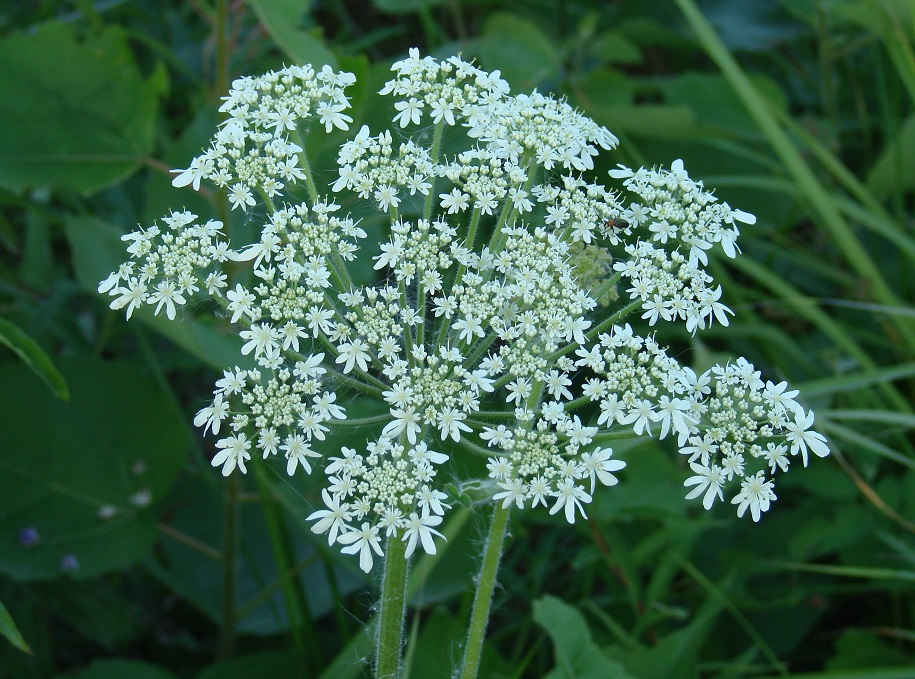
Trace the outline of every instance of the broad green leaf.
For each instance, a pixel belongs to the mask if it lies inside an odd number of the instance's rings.
[[[122,232],[113,226],[92,217],[73,217],[66,222],[66,234],[72,249],[77,279],[85,289],[94,293],[98,287],[98,283],[118,267],[128,256],[120,237]],[[218,328],[192,318],[170,321],[164,315],[154,316],[150,307],[144,307],[131,317],[140,320],[211,367],[221,369],[238,365],[244,368],[248,365],[240,353],[241,341],[236,335],[227,333]],[[184,314],[188,307],[181,307]]]
[[[204,546],[206,553],[183,541],[165,537],[154,555],[144,563],[154,576],[217,623],[221,620],[224,593],[218,573],[223,524],[224,489],[226,481],[217,470],[208,467],[204,472],[209,478],[183,477],[169,496],[169,504],[175,507],[168,520],[168,527]],[[249,503],[241,506],[239,516],[239,559],[236,577],[237,625],[240,632],[261,635],[270,635],[287,631],[289,627],[277,570],[264,517],[258,506]],[[294,576],[301,580],[311,615],[315,620],[332,611],[335,605],[326,567],[316,546],[316,540],[294,539],[293,559],[298,569]],[[298,518],[307,516],[319,501],[314,494],[304,498],[289,484],[298,481],[285,476],[285,463],[270,469],[269,475],[286,477],[278,481],[278,487],[287,488],[294,497],[294,511]],[[365,585],[365,579],[335,568],[334,575],[338,589],[344,596]],[[271,464],[259,459],[251,463]]]
[[[490,17],[485,26],[484,33],[478,45],[483,66],[490,70],[501,70],[501,74],[510,84],[513,92],[525,92],[557,79],[559,75],[560,59],[554,44],[536,25],[515,15],[506,13],[498,13]]]
[[[411,570],[408,585],[408,603],[413,606],[428,606],[435,601],[443,601],[468,590],[478,572],[479,533],[471,520],[472,512],[468,507],[454,507],[448,514],[441,531],[445,537],[444,543],[438,547],[435,556],[423,553],[416,558]]]
[[[601,63],[622,64],[637,64],[643,61],[642,53],[636,45],[626,36],[618,30],[612,30],[601,33],[585,46],[591,56]]]
[[[139,602],[133,596],[120,594],[113,580],[103,579],[75,582],[69,579],[59,579],[42,583],[33,583],[31,591],[38,593],[51,609],[84,638],[106,649],[117,649],[136,639],[145,631]]]
[[[901,195],[915,187],[915,156],[911,153],[911,149],[915,148],[915,116],[910,116],[901,126],[894,136],[886,145],[878,158],[869,171],[866,182],[867,188],[878,198],[885,199],[893,195]]]
[[[373,635],[363,631],[352,636],[346,645],[320,676],[319,679],[362,679],[365,675],[365,659],[371,656],[374,645]]]
[[[725,78],[718,74],[688,72],[681,75],[658,82],[658,88],[664,97],[665,103],[671,106],[689,106],[694,112],[697,120],[705,127],[712,125],[742,135],[753,128],[753,120]],[[775,83],[763,76],[753,76],[750,81],[765,98],[768,104],[777,110],[784,110],[787,106],[784,95]],[[716,103],[712,108],[707,104],[711,99]]]
[[[127,565],[142,557],[152,547],[157,535],[155,518],[146,506],[162,498],[184,461],[189,442],[185,424],[159,383],[135,366],[82,358],[61,360],[61,370],[72,388],[69,404],[56,400],[29,370],[19,363],[0,365],[0,383],[16,386],[0,390],[0,408],[6,424],[0,430],[0,572],[19,581],[44,580],[65,574],[86,579]]]
[[[275,652],[250,654],[237,658],[216,663],[198,674],[196,679],[249,679],[253,677],[278,677],[294,679],[314,676],[313,672],[314,668],[308,658],[292,650]]]
[[[614,443],[614,457],[626,461],[626,467],[616,474],[620,481],[617,486],[598,490],[595,494],[593,513],[602,520],[619,519],[635,516],[685,516],[688,504],[683,498],[684,494],[682,483],[686,474],[676,466],[677,460],[653,442],[626,440]]]
[[[65,401],[69,398],[68,388],[66,382],[48,356],[39,345],[14,324],[0,317],[0,342],[10,348],[33,372],[39,376],[57,397]]]
[[[438,609],[430,616],[422,620],[421,628],[416,638],[411,638],[416,629],[410,630],[409,626],[415,626],[415,622],[408,622],[407,633],[411,635],[405,654],[405,665],[404,670],[409,672],[409,676],[418,677],[444,677],[453,676],[455,657],[451,654],[442,652],[442,648],[460,648],[466,637],[466,625],[443,609]],[[480,676],[490,676],[484,671]]]
[[[320,30],[308,17],[310,2],[302,0],[248,0],[247,4],[252,8],[260,21],[283,52],[297,64],[312,64],[315,69],[320,71],[323,65],[337,66],[336,58],[328,49],[319,34]]]
[[[610,676],[619,679],[627,679],[633,676],[626,671],[622,664],[606,655],[593,640],[585,618],[573,607],[552,596],[546,596],[533,603],[533,619],[548,632],[553,644],[556,669],[548,675],[554,679],[605,679]]]
[[[857,542],[866,539],[874,529],[874,519],[872,515],[861,511],[854,504],[840,504],[828,515],[810,515],[806,519],[787,540],[787,552],[792,559],[807,560],[822,558],[838,549],[849,548]]]
[[[888,640],[882,639],[876,631],[856,629],[847,629],[835,642],[836,654],[829,659],[827,666],[831,671],[840,670],[865,669],[896,664],[911,668],[911,658],[901,649]],[[881,630],[882,634],[889,630]]]
[[[615,133],[627,133],[649,138],[680,139],[696,133],[696,117],[692,107],[680,104],[634,104],[635,87],[632,81],[622,73],[608,68],[596,68],[589,72],[578,86],[579,98],[586,114]]]
[[[412,636],[405,652],[404,675],[416,679],[448,677],[455,676],[454,670],[459,664],[461,656],[458,651],[465,642],[467,633],[466,622],[454,616],[444,608],[440,607],[431,612],[429,616],[423,615],[419,625],[419,629],[414,639],[408,624],[407,634]],[[478,677],[503,677],[518,676],[519,668],[513,667],[496,653],[493,645],[484,644]]]
[[[159,70],[145,80],[136,63],[124,29],[111,26],[80,41],[72,25],[50,22],[35,32],[10,35],[0,41],[0,91],[7,93],[0,101],[0,185],[17,192],[29,187],[67,188],[88,194],[120,181],[137,169],[152,149],[158,99],[166,87],[164,70]]]
[[[372,0],[372,4],[380,10],[387,13],[394,14],[404,14],[416,12],[420,10],[424,10],[442,4],[443,0]]]
[[[0,633],[14,646],[23,652],[31,654],[32,652],[28,645],[25,641],[8,611],[1,601],[0,603]]]
[[[174,674],[156,665],[142,661],[130,660],[96,660],[86,669],[79,672],[57,675],[56,679],[124,679],[128,677],[132,679],[177,679]]]
[[[695,131],[696,116],[691,108],[684,105],[648,104],[630,105],[610,103],[604,106],[588,106],[588,113],[598,122],[606,126],[612,132],[633,134],[643,138],[667,140],[685,138]]]

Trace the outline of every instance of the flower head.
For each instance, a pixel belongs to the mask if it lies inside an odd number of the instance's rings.
[[[173,320],[182,308],[208,296],[237,336],[241,364],[225,371],[193,423],[217,437],[212,464],[227,475],[253,464],[275,464],[287,474],[321,475],[321,506],[306,517],[314,531],[370,569],[392,539],[434,555],[452,504],[447,481],[481,465],[472,459],[489,451],[484,482],[503,508],[542,508],[572,523],[583,518],[598,488],[626,482],[627,464],[602,443],[624,435],[653,437],[678,449],[692,473],[684,482],[687,499],[700,499],[706,509],[727,498],[756,521],[775,498],[773,477],[790,469],[791,456],[827,455],[827,443],[786,383],[765,382],[754,366],[742,358],[697,374],[633,324],[681,323],[691,333],[730,322],[725,293],[707,270],[710,255],[737,256],[738,226],[755,218],[720,201],[675,160],[668,169],[619,167],[609,173],[621,185],[608,189],[589,176],[599,151],[616,147],[618,138],[564,101],[538,92],[513,95],[499,75],[456,57],[439,61],[411,49],[380,92],[392,103],[390,127],[374,134],[364,125],[340,146],[334,166],[312,170],[306,143],[312,136],[348,130],[351,74],[301,65],[235,81],[221,108],[228,115],[207,147],[172,183],[198,190],[205,181],[225,190],[233,207],[248,213],[234,244],[221,223],[182,210],[124,236],[128,260],[98,286],[128,316],[145,305]]]

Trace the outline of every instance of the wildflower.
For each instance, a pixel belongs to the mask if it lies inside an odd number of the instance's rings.
[[[487,72],[458,57],[438,61],[412,48],[380,91],[393,106],[388,130],[355,129],[336,153],[336,166],[314,172],[302,139],[350,129],[348,88],[356,77],[324,67],[294,66],[234,81],[220,108],[227,115],[206,148],[173,178],[173,185],[198,190],[205,181],[225,190],[232,208],[247,213],[234,243],[222,223],[182,210],[123,236],[127,260],[100,283],[98,290],[129,317],[145,305],[173,320],[202,297],[211,297],[235,332],[246,367],[230,367],[216,380],[212,400],[196,411],[194,424],[217,438],[211,464],[227,475],[252,463],[285,466],[286,474],[319,474],[323,506],[307,516],[312,531],[357,558],[364,572],[383,554],[382,540],[401,540],[409,557],[419,547],[433,555],[452,503],[448,482],[474,465],[463,457],[489,450],[484,481],[494,503],[506,508],[542,507],[572,523],[585,515],[597,487],[624,483],[626,463],[600,442],[622,436],[656,436],[683,454],[690,469],[684,492],[708,509],[727,498],[756,521],[775,498],[773,475],[790,470],[790,456],[828,455],[825,439],[786,382],[765,381],[753,365],[741,358],[698,374],[629,322],[650,328],[676,322],[692,334],[731,320],[725,292],[709,271],[710,255],[738,256],[739,225],[753,224],[754,216],[731,207],[689,176],[682,160],[665,167],[610,170],[610,189],[590,176],[598,152],[617,146],[616,136],[562,100],[539,92],[512,95],[499,72]],[[376,209],[385,223],[371,238],[343,204],[360,214]],[[345,427],[347,447],[332,443]]]
[[[810,429],[814,421],[814,412],[806,411],[799,407],[794,410],[794,421],[786,424],[787,433],[786,439],[791,445],[791,454],[794,455],[800,452],[802,456],[803,464],[806,468],[808,461],[808,449],[819,457],[825,457],[828,453],[825,436]]]
[[[365,572],[369,572],[373,564],[372,552],[374,551],[378,556],[384,556],[378,534],[378,526],[372,526],[367,522],[362,522],[361,527],[338,536],[337,541],[346,546],[341,549],[342,553],[353,554],[359,553],[360,568]]]
[[[731,500],[733,504],[738,504],[737,515],[741,518],[748,507],[754,522],[759,522],[762,513],[770,508],[770,501],[776,499],[773,489],[773,483],[765,479],[762,470],[755,475],[744,479],[741,486],[741,492]]]
[[[429,554],[436,554],[436,548],[431,536],[435,535],[444,539],[444,535],[432,528],[441,524],[442,520],[441,515],[429,514],[418,515],[413,511],[406,522],[402,539],[407,542],[406,554],[407,558],[412,555],[418,542],[422,544],[423,550]]]

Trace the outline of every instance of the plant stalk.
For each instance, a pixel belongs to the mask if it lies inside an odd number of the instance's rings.
[[[401,666],[401,651],[403,644],[403,632],[405,612],[408,564],[405,554],[407,544],[395,536],[387,540],[384,561],[384,571],[381,592],[380,609],[376,639],[375,679],[395,679],[399,677]]]
[[[492,522],[484,549],[482,566],[476,584],[476,589],[460,677],[464,679],[476,679],[479,669],[480,661],[498,568],[501,557],[508,524],[509,509],[503,509],[501,503],[495,503]]]

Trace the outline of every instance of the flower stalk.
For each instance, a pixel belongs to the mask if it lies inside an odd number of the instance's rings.
[[[489,617],[498,568],[502,555],[507,529],[510,510],[502,507],[501,502],[493,505],[493,513],[489,531],[483,550],[481,567],[475,583],[476,587],[461,669],[461,679],[475,679],[478,674],[484,639]]]
[[[401,660],[406,603],[406,595],[408,568],[408,561],[405,555],[406,547],[402,541],[392,537],[386,541],[383,575],[379,604],[378,628],[376,638],[375,679],[396,679],[400,676]]]

